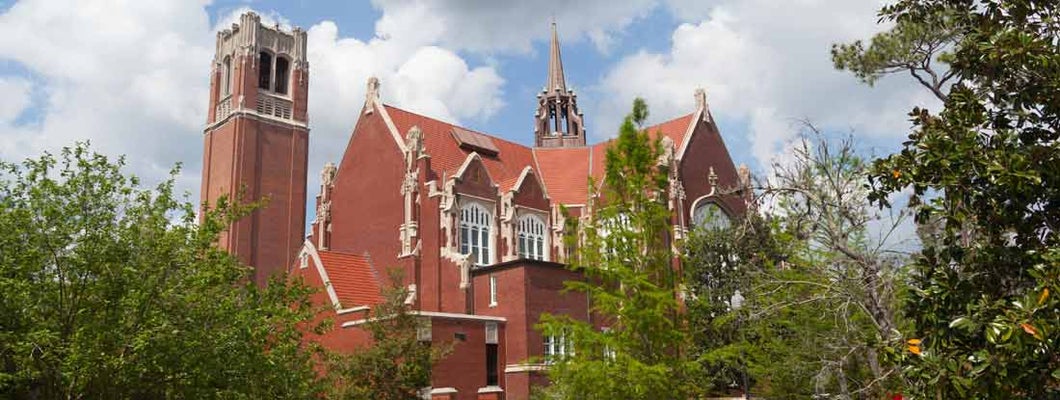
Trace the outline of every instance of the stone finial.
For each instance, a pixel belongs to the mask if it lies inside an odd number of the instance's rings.
[[[337,170],[337,168],[333,162],[327,162],[324,167],[321,173],[321,182],[324,187],[329,187],[334,184],[334,180]]]
[[[423,134],[421,129],[417,126],[414,126],[409,129],[406,139],[406,147],[413,157],[413,160],[418,157],[423,148]]]
[[[675,150],[675,145],[673,140],[668,136],[664,136],[661,141],[662,151],[657,161],[657,165],[669,165],[672,160],[674,156]]]
[[[742,164],[738,167],[738,171],[739,183],[742,189],[751,188],[751,174],[749,168],[746,164]]]
[[[695,104],[697,110],[702,110],[706,108],[706,93],[705,89],[701,88],[697,88],[694,92]]]
[[[374,76],[369,77],[367,82],[366,101],[371,101],[378,100],[380,97],[379,88],[380,90],[380,82],[378,78]]]

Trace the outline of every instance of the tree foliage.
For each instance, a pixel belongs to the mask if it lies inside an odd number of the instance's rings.
[[[1060,226],[1060,96],[1060,4],[1054,1],[1018,0],[904,0],[882,9],[883,17],[898,24],[924,24],[945,13],[954,20],[959,40],[952,50],[951,73],[959,80],[946,95],[943,109],[937,113],[917,108],[910,113],[913,129],[901,151],[873,164],[871,199],[887,207],[887,196],[910,188],[913,193],[911,203],[918,223],[939,226],[911,265],[913,290],[905,308],[914,323],[904,357],[914,393],[932,398],[1048,398],[1060,396],[1060,302],[1052,293],[1060,280],[1060,251],[1057,233]]]
[[[641,127],[648,114],[645,103],[639,98],[622,124],[618,139],[608,148],[605,184],[599,200],[580,222],[580,226],[569,231],[572,250],[568,267],[585,275],[586,281],[567,282],[568,289],[586,293],[591,300],[591,312],[597,319],[596,324],[579,321],[563,316],[543,315],[540,327],[544,334],[564,338],[570,347],[565,356],[551,359],[548,373],[552,383],[545,391],[545,397],[577,399],[665,399],[688,398],[694,390],[691,377],[697,376],[698,364],[687,359],[687,337],[684,316],[679,311],[676,288],[680,281],[673,267],[673,254],[669,240],[671,229],[666,199],[669,172],[668,163],[660,162],[661,144]]]
[[[732,302],[739,297],[745,298],[752,295],[752,279],[764,270],[775,268],[775,264],[786,257],[787,250],[783,240],[775,234],[772,222],[752,211],[729,226],[700,227],[694,229],[685,245],[687,251],[683,263],[686,284],[689,296],[686,302],[692,343],[691,354],[700,363],[702,370],[697,385],[712,396],[726,396],[754,385],[759,375],[749,376],[748,362],[760,348],[752,345],[744,331],[744,316],[734,309]]]
[[[431,371],[433,365],[448,353],[449,345],[432,345],[430,341],[421,341],[419,335],[420,329],[429,328],[424,319],[409,312],[405,300],[408,296],[409,290],[399,284],[403,281],[400,270],[395,270],[390,278],[393,285],[383,291],[383,302],[373,307],[360,328],[367,332],[372,340],[371,344],[348,354],[332,354],[329,363],[329,372],[333,379],[329,398],[340,399],[416,400],[423,398],[420,392],[423,388],[431,386]]]
[[[952,55],[949,51],[961,38],[957,17],[948,12],[939,12],[918,20],[909,19],[899,21],[890,29],[873,36],[867,47],[860,39],[848,44],[833,44],[831,52],[834,65],[837,69],[848,70],[853,73],[866,84],[873,85],[883,76],[907,72],[919,83],[930,90],[939,100],[945,100],[947,87],[955,76],[955,71],[949,68],[949,64],[952,60]]]
[[[123,163],[90,152],[86,144],[64,149],[57,158],[49,154],[18,164],[0,163],[0,398],[305,398],[320,390],[310,348],[302,346],[300,328],[314,313],[308,302],[308,289],[296,282],[274,281],[262,290],[248,281],[247,270],[235,258],[212,246],[219,233],[246,210],[221,202],[218,209],[207,211],[198,225],[193,204],[182,202],[173,193],[173,176],[153,189],[139,187],[138,179],[122,174]]]
[[[806,125],[813,135],[794,148],[792,160],[776,165],[755,200],[760,204],[742,223],[720,231],[698,231],[689,243],[688,269],[693,298],[688,304],[696,329],[696,345],[706,366],[715,373],[715,395],[727,392],[721,389],[744,386],[737,373],[749,373],[752,393],[772,398],[828,397],[851,398],[858,396],[881,397],[901,386],[894,369],[881,354],[888,342],[898,340],[897,289],[901,287],[901,271],[885,237],[872,236],[870,226],[881,226],[885,235],[897,222],[873,213],[865,195],[866,164],[855,153],[852,140],[831,143],[811,125]],[[738,310],[732,297],[737,289],[745,300]]]

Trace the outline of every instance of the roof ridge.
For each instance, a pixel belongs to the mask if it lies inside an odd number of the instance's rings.
[[[498,135],[471,128],[451,122],[449,122],[399,107],[384,103],[384,107],[387,107],[423,118],[444,124],[453,127],[465,130],[478,134],[489,136],[490,138],[526,148],[531,149],[534,147],[504,138]]]
[[[644,128],[646,129],[655,127],[663,125],[669,123],[674,122],[681,119],[686,118],[693,116],[696,112],[693,112],[685,114],[673,118],[656,123],[655,123]]]

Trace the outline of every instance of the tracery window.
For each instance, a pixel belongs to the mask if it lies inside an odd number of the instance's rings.
[[[701,201],[696,206],[693,212],[692,220],[695,227],[706,229],[722,229],[730,226],[730,218],[725,212],[717,203],[710,201]]]
[[[518,224],[518,250],[520,258],[547,261],[547,248],[545,244],[546,234],[546,225],[542,218],[533,214],[529,214],[521,217]]]
[[[492,244],[490,239],[492,226],[492,214],[481,204],[474,202],[469,202],[462,207],[460,221],[460,250],[462,254],[470,255],[470,261],[476,265],[487,265],[491,263]]]

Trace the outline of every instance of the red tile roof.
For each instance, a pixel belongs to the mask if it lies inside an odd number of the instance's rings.
[[[537,170],[552,201],[562,204],[586,204],[587,195],[591,147],[581,147],[579,148],[536,148],[532,151],[536,159]]]
[[[606,148],[611,144],[610,140],[592,146],[569,148],[533,148],[509,141],[490,135],[478,133],[492,140],[499,152],[495,156],[481,155],[490,176],[503,192],[512,188],[525,166],[531,166],[543,182],[547,193],[552,200],[561,204],[585,204],[588,196],[588,177],[592,176],[599,184],[605,173]],[[462,148],[453,135],[452,130],[471,130],[394,107],[386,104],[386,111],[403,138],[411,127],[418,126],[423,133],[426,153],[431,156],[432,171],[438,178],[452,176],[460,167],[471,152],[466,146]],[[689,114],[646,128],[650,134],[661,133],[673,140],[676,150],[680,149],[694,114]]]
[[[386,110],[403,138],[412,126],[418,126],[423,133],[425,151],[431,158],[431,166],[433,171],[440,179],[442,175],[451,176],[458,170],[472,150],[462,147],[452,134],[453,128],[475,132],[469,129],[461,127],[394,107],[386,104]],[[525,166],[534,164],[531,148],[490,135],[478,133],[491,139],[498,151],[495,156],[480,154],[492,180],[499,185],[504,182],[513,184]],[[511,188],[501,185],[502,192]]]
[[[371,305],[381,303],[381,297],[379,280],[372,267],[369,259],[365,256],[340,252],[323,250],[318,252],[326,272],[343,308],[348,308],[365,305]]]

